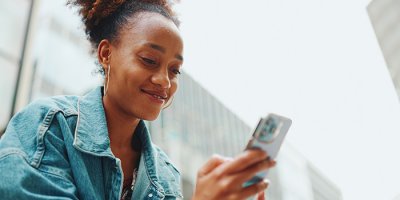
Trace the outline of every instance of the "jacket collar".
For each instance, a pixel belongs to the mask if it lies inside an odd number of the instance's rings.
[[[99,156],[109,156],[114,157],[111,151],[106,118],[102,100],[102,87],[98,87],[93,90],[78,100],[78,116],[76,128],[75,133],[75,137],[73,145],[84,152]],[[142,148],[143,153],[146,154],[146,157],[154,157],[152,149],[153,145],[151,141],[150,137],[145,124],[141,119],[138,125],[135,130],[134,134],[137,134],[140,140]]]
[[[107,124],[102,99],[102,91],[101,87],[98,87],[93,90],[84,96],[79,98],[77,107],[78,111],[78,117],[75,132],[74,140],[73,145],[78,149],[84,152],[94,155],[99,156],[103,156],[114,157],[111,151],[110,146],[110,142],[108,134]]]
[[[83,152],[97,156],[103,156],[115,158],[111,151],[106,119],[102,99],[102,87],[98,87],[79,99],[77,107],[78,111],[78,117],[75,132],[73,146]],[[139,139],[140,139],[142,152],[139,171],[145,170],[145,173],[139,173],[139,176],[147,175],[147,178],[157,190],[163,195],[167,194],[172,195],[181,196],[181,192],[177,192],[174,190],[179,189],[179,185],[173,186],[168,183],[177,178],[170,173],[165,173],[172,169],[166,165],[166,157],[161,155],[157,149],[153,144],[149,133],[143,120],[141,120],[135,130],[134,134],[138,134]]]

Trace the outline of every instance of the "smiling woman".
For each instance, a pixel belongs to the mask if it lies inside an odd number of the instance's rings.
[[[104,86],[96,88],[84,96],[59,96],[35,101],[13,117],[0,141],[0,191],[1,199],[143,199],[147,198],[164,199],[173,199],[182,198],[179,172],[171,163],[165,153],[152,143],[143,120],[155,120],[163,109],[171,103],[178,86],[178,80],[183,60],[183,42],[179,32],[179,23],[168,2],[161,0],[148,0],[136,1],[132,0],[98,1],[76,0],[68,3],[77,7],[85,25],[86,34],[91,43],[101,71],[104,76]],[[256,194],[265,189],[268,185],[263,181],[248,187],[243,187],[243,183],[260,171],[272,167],[275,162],[268,159],[266,153],[258,149],[245,152],[234,159],[230,159],[214,156],[199,170],[193,199],[244,199]],[[259,199],[263,199],[264,195],[259,195]]]
[[[132,20],[130,23],[136,28],[123,28],[119,34],[119,42],[114,44],[106,40],[102,40],[98,46],[98,58],[107,73],[107,81],[104,100],[105,108],[109,107],[115,109],[123,109],[125,114],[124,118],[133,121],[129,118],[152,120],[156,119],[163,106],[165,106],[177,90],[177,82],[183,60],[182,58],[183,44],[176,26],[172,21],[160,15],[147,12],[137,14],[139,20]]]

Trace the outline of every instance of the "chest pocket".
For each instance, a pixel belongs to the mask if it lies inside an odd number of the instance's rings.
[[[180,182],[180,174],[176,168],[164,157],[159,154],[153,157],[153,162],[146,163],[145,159],[141,159],[139,169],[138,178],[133,192],[132,199],[158,199],[156,200],[163,199],[168,200],[179,199],[183,199]]]
[[[180,172],[176,169],[174,165],[170,162],[168,158],[164,157],[161,155],[159,159],[160,168],[158,172],[159,174],[159,183],[164,190],[165,198],[166,199],[183,199],[181,188]]]
[[[165,195],[161,192],[154,188],[155,187],[150,186],[146,193],[146,197],[145,195],[143,199],[150,200],[176,200],[183,199],[182,195],[169,194],[165,194]]]

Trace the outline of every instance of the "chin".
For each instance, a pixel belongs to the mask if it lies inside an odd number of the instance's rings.
[[[160,110],[159,112],[149,113],[147,113],[141,116],[140,118],[143,120],[149,121],[153,121],[157,119],[160,113]]]

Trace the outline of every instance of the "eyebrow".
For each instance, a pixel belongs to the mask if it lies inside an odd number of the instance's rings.
[[[165,53],[166,51],[167,50],[163,47],[159,45],[152,43],[150,43],[147,45],[154,49],[160,51],[161,53]],[[183,61],[183,59],[182,55],[178,54],[174,56],[176,57],[174,58],[176,58],[181,61]]]

